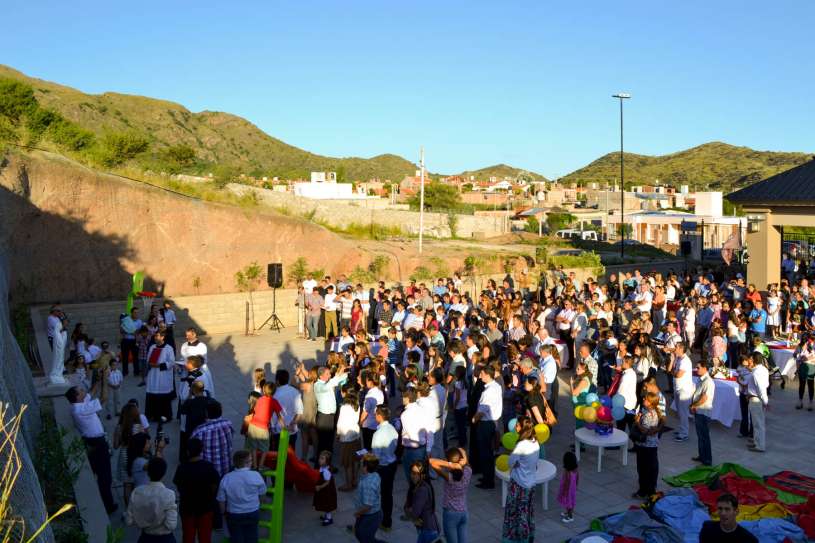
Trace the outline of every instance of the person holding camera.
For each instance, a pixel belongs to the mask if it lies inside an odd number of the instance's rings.
[[[146,468],[149,462],[153,458],[163,458],[163,451],[167,444],[167,440],[162,431],[158,431],[155,443],[155,453],[153,447],[153,443],[148,433],[139,433],[132,436],[128,444],[127,465],[127,474],[132,480],[134,489],[148,484],[150,481]]]

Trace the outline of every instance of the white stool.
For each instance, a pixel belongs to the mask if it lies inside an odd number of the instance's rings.
[[[539,459],[538,461],[535,479],[535,485],[543,485],[543,504],[544,510],[548,510],[548,483],[557,476],[557,470],[554,464],[545,460]],[[501,479],[502,483],[502,507],[505,507],[508,490],[508,486],[510,479],[510,472],[501,471],[496,468],[495,473],[497,478]]]
[[[627,467],[628,449],[628,435],[624,432],[615,428],[612,434],[604,436],[598,435],[594,430],[590,430],[586,428],[575,429],[575,452],[577,460],[580,461],[580,451],[581,443],[590,446],[598,447],[598,452],[597,471],[601,473],[602,465],[602,458],[604,448],[619,446],[622,450],[622,465]]]

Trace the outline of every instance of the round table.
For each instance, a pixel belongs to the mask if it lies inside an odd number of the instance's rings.
[[[605,448],[619,446],[622,451],[622,465],[627,467],[628,451],[628,444],[629,436],[623,431],[615,428],[612,434],[604,436],[598,435],[594,430],[590,430],[586,428],[575,429],[575,453],[578,461],[580,461],[580,448],[582,443],[588,446],[593,446],[598,447],[597,471],[601,473],[603,450]]]
[[[552,462],[540,459],[538,461],[535,479],[535,486],[543,484],[543,504],[544,510],[548,510],[548,483],[556,477],[557,471],[556,467]],[[509,471],[501,471],[496,468],[495,471],[496,475],[502,482],[502,508],[506,503],[510,473]]]
[[[796,361],[794,357],[795,347],[788,346],[787,342],[779,341],[769,341],[765,343],[769,348],[771,357],[776,366],[780,371],[782,376],[786,377],[795,378],[797,367]]]

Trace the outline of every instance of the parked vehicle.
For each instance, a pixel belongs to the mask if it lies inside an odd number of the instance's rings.
[[[597,231],[591,230],[584,230],[568,229],[566,230],[561,230],[556,233],[556,236],[562,239],[577,239],[593,241],[598,241]]]

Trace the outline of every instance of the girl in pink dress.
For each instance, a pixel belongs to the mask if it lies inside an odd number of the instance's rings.
[[[574,522],[573,513],[576,502],[577,485],[579,480],[578,464],[574,452],[565,452],[563,459],[563,472],[561,478],[559,490],[557,497],[558,503],[566,510],[560,514],[562,522],[567,523]]]

